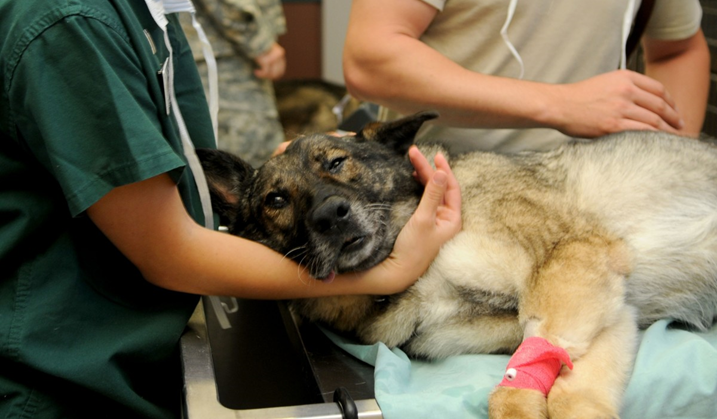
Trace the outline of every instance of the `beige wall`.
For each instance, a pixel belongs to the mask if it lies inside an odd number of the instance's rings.
[[[325,80],[340,84],[344,84],[341,62],[341,59],[346,28],[348,22],[351,2],[350,0],[324,0],[322,3],[322,31],[324,35],[322,38],[322,75]]]

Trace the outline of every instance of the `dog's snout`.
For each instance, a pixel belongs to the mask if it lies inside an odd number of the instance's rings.
[[[324,233],[333,229],[340,231],[350,217],[351,213],[351,207],[349,202],[344,198],[336,196],[332,196],[323,201],[315,210],[312,215],[312,221],[317,231]]]

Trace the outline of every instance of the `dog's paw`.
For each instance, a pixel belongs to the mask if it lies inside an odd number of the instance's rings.
[[[494,419],[547,419],[548,415],[546,399],[542,393],[536,390],[522,389],[507,387],[497,387],[491,394],[489,400],[489,418]]]
[[[619,419],[618,412],[607,403],[604,403],[599,395],[588,392],[564,392],[554,387],[548,397],[548,409],[550,419]]]

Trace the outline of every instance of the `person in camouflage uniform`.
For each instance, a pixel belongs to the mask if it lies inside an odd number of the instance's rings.
[[[255,166],[264,162],[284,139],[283,127],[279,121],[272,81],[278,79],[284,74],[286,62],[284,50],[277,42],[278,36],[286,32],[286,23],[280,0],[192,0],[197,10],[197,17],[205,31],[214,51],[218,67],[219,87],[218,144],[219,148],[236,154]],[[183,16],[182,24],[192,47],[192,51],[206,87],[207,83],[207,70],[198,36],[192,27],[190,18]]]

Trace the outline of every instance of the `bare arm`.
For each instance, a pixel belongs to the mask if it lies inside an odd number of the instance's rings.
[[[424,178],[430,178],[418,209],[398,238],[393,253],[381,264],[366,272],[340,275],[330,285],[309,277],[305,270],[292,261],[260,244],[200,227],[186,212],[175,185],[166,174],[132,184],[116,188],[88,209],[88,215],[100,229],[139,269],[148,281],[163,288],[204,295],[226,295],[250,298],[282,299],[347,294],[389,294],[401,291],[409,286],[423,273],[437,253],[441,245],[460,230],[460,190],[447,164],[439,164],[436,173],[426,173],[426,166],[419,164],[418,170],[423,167]]]
[[[687,39],[678,41],[664,41],[645,37],[643,44],[645,54],[646,74],[659,81],[671,92],[678,109],[686,123],[680,132],[692,136],[697,136],[701,130],[704,120],[710,81],[710,53],[703,33],[700,29],[696,34]]]
[[[481,74],[467,70],[421,42],[420,38],[438,11],[432,7],[418,0],[354,0],[352,6],[344,53],[344,69],[347,86],[355,97],[384,105],[403,113],[411,113],[419,110],[436,109],[442,114],[437,123],[461,127],[509,128],[551,127],[572,136],[592,137],[626,129],[658,129],[675,132],[681,126],[680,117],[673,107],[674,102],[661,84],[643,75],[627,71],[615,71],[574,84],[552,85]]]

